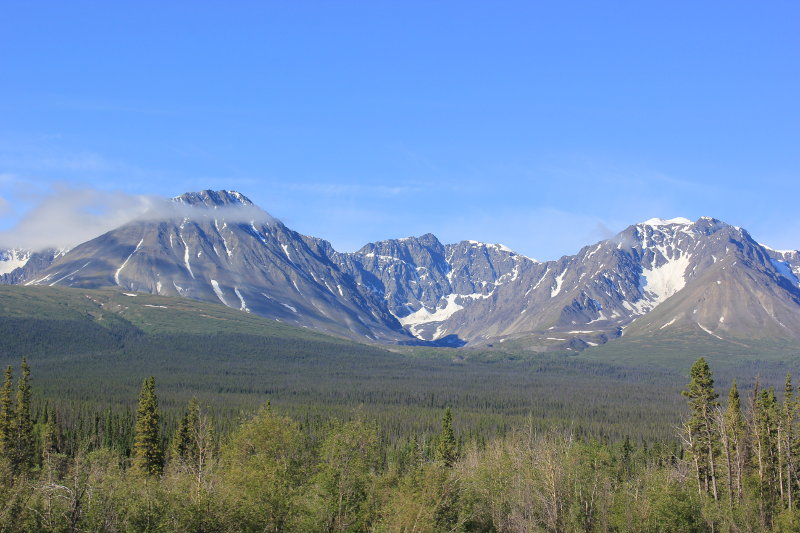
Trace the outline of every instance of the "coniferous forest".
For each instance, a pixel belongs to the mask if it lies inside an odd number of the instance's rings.
[[[728,391],[717,391],[709,364],[702,357],[692,366],[683,394],[688,410],[672,439],[648,442],[627,438],[615,440],[577,435],[567,427],[540,429],[532,419],[490,439],[467,435],[458,427],[458,410],[443,409],[437,431],[393,438],[358,407],[345,418],[329,418],[312,425],[289,417],[269,403],[226,426],[196,399],[190,399],[171,425],[163,418],[155,379],[144,377],[134,411],[68,417],[33,396],[29,363],[5,369],[0,396],[0,528],[5,531],[582,531],[654,532],[661,531],[797,531],[800,527],[800,396],[788,374],[783,392],[757,384],[743,397],[734,381]]]

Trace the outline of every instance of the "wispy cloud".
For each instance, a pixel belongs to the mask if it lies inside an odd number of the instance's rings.
[[[71,173],[88,172],[106,172],[119,167],[115,163],[99,154],[86,151],[80,151],[74,152],[56,149],[48,150],[34,148],[30,149],[18,148],[13,150],[0,146],[0,168],[11,168],[37,172],[67,172]]]
[[[180,204],[163,197],[148,195],[136,195],[118,191],[104,191],[92,188],[78,188],[63,184],[53,184],[44,193],[34,190],[28,192],[35,198],[33,207],[27,211],[13,228],[0,232],[0,248],[22,248],[36,250],[48,248],[70,248],[134,220],[178,220],[182,219],[201,220],[216,218],[234,223],[259,221],[265,223],[273,223],[276,219],[258,207],[221,207],[217,209]],[[0,216],[9,202],[6,198],[0,197]]]
[[[376,185],[341,183],[290,183],[283,185],[285,189],[289,190],[309,193],[317,195],[338,196],[367,196],[390,197],[417,194],[424,190],[422,186],[413,184],[403,185]]]
[[[52,247],[71,247],[104,233],[147,212],[156,202],[153,197],[92,189],[78,188],[56,184],[45,193],[38,196],[35,206],[25,213],[14,228],[0,232],[0,246],[24,248],[37,250]]]

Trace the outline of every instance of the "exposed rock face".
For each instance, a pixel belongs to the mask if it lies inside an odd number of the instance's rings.
[[[49,249],[37,252],[33,252],[29,250],[11,249],[0,251],[0,284],[20,284],[35,277],[38,273],[50,266],[56,259],[67,252],[67,250],[61,250]]]
[[[227,306],[332,333],[387,342],[432,342],[445,345],[482,344],[523,337],[531,347],[587,347],[623,335],[660,335],[690,328],[719,338],[766,337],[800,340],[800,256],[797,251],[774,251],[755,242],[745,230],[705,217],[694,222],[684,219],[654,219],[629,227],[615,237],[583,248],[575,255],[543,263],[520,255],[501,245],[465,241],[444,245],[433,234],[368,244],[356,253],[337,253],[328,242],[296,233],[253,205],[245,196],[231,191],[203,191],[174,198],[174,215],[137,220],[74,248],[43,271],[16,274],[15,282],[86,287],[120,286],[128,290],[222,302]]]
[[[442,247],[429,236],[419,240],[389,241],[368,246],[350,257],[362,268],[389,280],[386,298],[393,313],[417,336],[431,341],[451,333],[470,343],[483,343],[530,335],[534,344],[578,347],[602,343],[621,334],[630,325],[629,334],[651,334],[656,324],[646,327],[650,320],[661,320],[655,310],[671,309],[672,316],[657,324],[660,332],[668,328],[691,327],[715,336],[800,338],[800,293],[798,252],[776,252],[757,244],[745,230],[705,217],[693,222],[684,219],[662,220],[655,219],[629,227],[614,238],[583,248],[578,254],[540,264],[497,246],[466,242]],[[432,268],[428,257],[442,257],[446,260]],[[418,249],[421,245],[436,252],[426,255]]]
[[[76,247],[35,278],[30,283],[92,288],[117,285],[127,290],[221,302],[228,306],[274,318],[287,323],[310,327],[330,333],[392,342],[412,339],[377,298],[357,289],[352,278],[337,268],[327,257],[325,247],[296,233],[254,206],[240,193],[204,191],[175,197],[177,220],[142,220],[130,223]]]
[[[350,272],[361,285],[380,295],[391,313],[417,338],[429,341],[440,341],[444,344],[459,344],[468,339],[464,335],[469,314],[466,309],[478,308],[474,302],[491,299],[499,288],[518,279],[521,272],[537,268],[541,265],[536,261],[517,254],[503,246],[467,241],[444,246],[431,233],[420,237],[385,241],[369,244],[353,254],[336,254],[332,256],[342,270]],[[495,320],[504,320],[498,313]]]

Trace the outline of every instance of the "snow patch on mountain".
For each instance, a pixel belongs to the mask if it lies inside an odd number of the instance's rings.
[[[770,257],[770,261],[777,271],[791,282],[794,286],[800,287],[800,280],[795,274],[792,270],[789,262],[779,261]]]
[[[704,331],[710,335],[717,338],[717,339],[724,340],[722,337],[716,334],[711,330],[698,323],[698,326]]]
[[[663,329],[675,323],[678,319],[678,317],[675,317],[660,327],[659,329]]]
[[[796,250],[778,250],[770,247],[770,246],[760,243],[759,244],[760,246],[768,250],[782,255],[787,255],[796,254],[799,252]]]
[[[119,287],[120,281],[119,276],[121,272],[125,267],[131,258],[140,248],[143,242],[144,238],[142,238],[137,245],[134,250],[124,261],[121,265],[116,271],[114,276],[115,282]]]
[[[657,305],[665,300],[683,288],[686,284],[685,274],[691,258],[691,254],[685,253],[676,258],[669,260],[660,266],[649,269],[642,269],[640,281],[643,292],[649,293],[649,298],[652,303]]]
[[[91,262],[92,261],[87,261],[84,265],[77,269],[58,279],[49,284],[49,286],[53,286],[62,281],[69,278],[74,275],[76,274],[88,266]]]
[[[564,277],[567,272],[566,268],[564,271],[555,278],[556,285],[551,291],[551,298],[559,294],[562,288]]]
[[[0,251],[0,275],[9,273],[18,268],[25,266],[30,258],[31,252],[26,250],[16,249],[10,249],[8,250]]]
[[[433,312],[429,310],[424,306],[412,313],[404,317],[398,317],[398,320],[402,325],[412,328],[433,322],[439,322],[447,320],[455,313],[463,309],[463,306],[454,301],[461,296],[457,294],[450,294],[445,297],[446,305],[442,308],[436,307]]]
[[[217,281],[211,278],[210,282],[212,286],[214,292],[220,301],[226,306],[230,307],[226,301],[223,293]]]
[[[686,218],[682,217],[678,217],[670,219],[652,218],[642,223],[642,224],[650,226],[662,226],[678,224],[681,225],[691,225],[692,221]]]
[[[234,291],[240,301],[240,310],[249,313],[250,311],[246,304],[245,300],[244,299],[238,288],[239,287],[234,287]]]
[[[509,247],[505,245],[501,244],[496,244],[484,243],[479,241],[471,240],[466,241],[474,246],[490,247],[495,249],[501,251],[509,253],[514,253],[514,251]]]

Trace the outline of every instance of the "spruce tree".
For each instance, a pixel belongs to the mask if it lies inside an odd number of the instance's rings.
[[[792,455],[794,447],[794,437],[793,426],[795,421],[796,405],[793,396],[794,391],[791,379],[791,374],[787,373],[785,382],[783,410],[780,417],[778,434],[779,468],[780,492],[787,508],[793,508],[794,504],[793,488],[795,475],[795,467]]]
[[[173,438],[171,450],[172,459],[180,461],[185,463],[194,460],[197,453],[198,446],[196,440],[200,415],[199,404],[196,398],[192,398],[187,407],[187,411],[180,422]]]
[[[35,443],[31,413],[30,367],[24,357],[21,366],[21,374],[18,386],[14,419],[15,432],[14,439],[14,452],[12,462],[13,466],[17,472],[26,471],[34,465]]]
[[[11,459],[13,447],[15,430],[14,419],[14,409],[12,395],[13,383],[12,368],[10,365],[5,369],[3,386],[0,390],[0,458]]]
[[[163,453],[161,448],[160,431],[160,418],[156,394],[154,376],[144,380],[140,393],[136,417],[133,451],[133,468],[143,473],[151,475],[161,475],[163,468]]]
[[[716,463],[715,458],[718,453],[719,437],[714,421],[716,409],[719,404],[717,400],[718,396],[713,387],[714,382],[710,368],[704,358],[699,358],[690,369],[690,383],[682,394],[689,398],[690,416],[688,423],[687,439],[689,443],[697,476],[699,490],[711,493],[715,500],[718,500]]]
[[[452,466],[456,459],[457,445],[452,426],[452,416],[451,409],[448,407],[445,411],[442,422],[442,428],[436,450],[438,460],[448,467]]]
[[[753,420],[755,433],[754,438],[757,450],[758,478],[758,484],[760,495],[760,508],[763,527],[770,527],[780,496],[778,443],[779,408],[774,388],[770,388],[761,390],[756,400],[753,416]]]
[[[731,492],[731,499],[741,500],[743,496],[743,478],[745,466],[747,461],[746,423],[741,406],[741,399],[739,394],[736,380],[734,380],[729,391],[727,407],[724,416],[724,423],[726,442],[726,452],[729,456],[729,485]]]

